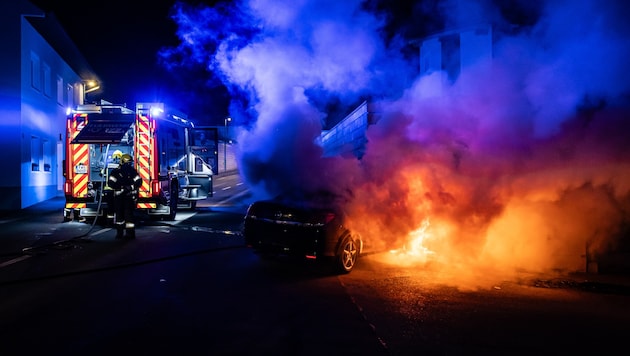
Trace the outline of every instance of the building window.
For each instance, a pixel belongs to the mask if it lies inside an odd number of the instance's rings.
[[[40,171],[40,163],[42,160],[42,144],[40,138],[36,136],[31,136],[31,171],[36,172]]]
[[[47,139],[43,139],[42,141],[43,161],[43,171],[46,172],[51,172],[51,168],[52,150],[51,142]]]
[[[63,78],[62,78],[59,76],[57,76],[57,103],[60,105],[64,105],[64,91]]]
[[[41,91],[41,80],[40,65],[40,61],[39,56],[32,52],[31,53],[30,71],[31,73],[31,84],[34,89],[38,91]]]
[[[66,103],[66,107],[74,107],[74,93],[73,86],[69,84],[68,84],[66,88],[67,93],[66,98],[67,102]]]
[[[44,95],[48,97],[52,96],[51,68],[45,62],[43,65],[43,87]]]

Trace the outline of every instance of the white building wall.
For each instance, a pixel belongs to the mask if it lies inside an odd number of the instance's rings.
[[[20,84],[20,40],[19,35],[20,21],[19,10],[10,8],[0,13],[0,30],[2,34],[0,42],[2,46],[2,56],[0,56],[0,152],[2,152],[2,163],[3,169],[0,175],[0,209],[9,208],[19,208],[21,200],[20,185],[21,181],[20,166],[22,160],[21,153]],[[17,33],[13,37],[11,33]]]
[[[74,93],[78,91],[73,83],[78,83],[81,79],[61,58],[42,36],[26,20],[22,18],[21,25],[21,135],[20,139],[21,155],[21,209],[34,204],[63,194],[59,179],[63,179],[57,145],[65,141],[65,117],[66,109],[75,105]]]
[[[447,31],[434,35],[423,40],[420,49],[420,76],[428,76],[440,72],[452,82],[456,80],[458,76],[472,66],[484,61],[489,61],[493,55],[493,35],[492,26],[488,24],[468,27],[457,30]],[[434,76],[436,81],[432,88],[433,92],[427,95],[441,95],[443,88],[442,79],[438,76]],[[459,46],[455,48],[449,48],[442,42],[449,43],[458,42]],[[458,41],[453,41],[454,36]],[[448,67],[449,64],[454,66]]]
[[[420,49],[420,74],[429,74],[435,71],[440,71],[442,64],[442,48],[440,40],[437,38],[431,38],[422,42]]]
[[[61,164],[64,152],[63,147],[65,132],[65,111],[67,106],[74,105],[77,99],[77,93],[82,93],[80,77],[61,57],[32,25],[31,21],[42,21],[47,20],[41,11],[27,1],[20,0],[0,4],[0,29],[3,34],[0,38],[3,54],[0,58],[0,148],[3,158],[3,174],[0,174],[0,211],[12,211],[28,207],[34,204],[63,194],[63,170]]]
[[[461,69],[474,65],[482,61],[491,60],[493,51],[492,46],[492,30],[491,26],[481,26],[479,27],[465,30],[460,33],[460,53]]]
[[[218,147],[218,170],[214,171],[214,174],[223,174],[223,173],[236,171],[238,170],[237,157],[237,146],[234,142],[230,142],[225,144],[225,146],[223,142],[219,142]]]

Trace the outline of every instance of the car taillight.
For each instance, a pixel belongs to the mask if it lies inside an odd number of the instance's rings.
[[[335,219],[335,214],[333,213],[325,213],[323,217],[324,224],[326,224],[330,222]]]
[[[311,216],[306,220],[303,222],[311,224],[315,226],[323,226],[329,223],[335,219],[335,214],[331,212],[321,212]]]

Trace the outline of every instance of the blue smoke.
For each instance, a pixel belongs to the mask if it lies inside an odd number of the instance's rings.
[[[630,23],[626,18],[630,6],[621,1],[555,0],[542,2],[516,1],[506,6],[500,1],[422,1],[412,8],[416,17],[397,27],[397,14],[381,10],[386,2],[300,0],[296,1],[254,0],[218,3],[211,7],[177,3],[173,10],[181,46],[161,51],[162,60],[173,68],[202,64],[232,93],[231,116],[247,128],[239,138],[239,169],[250,186],[270,196],[284,189],[327,188],[356,191],[356,203],[348,209],[364,216],[380,212],[370,220],[373,235],[385,236],[394,229],[402,236],[416,225],[419,208],[431,202],[424,212],[447,222],[459,221],[459,238],[483,250],[487,231],[501,222],[502,216],[526,205],[535,211],[545,205],[550,222],[578,219],[594,207],[587,201],[594,196],[607,215],[599,220],[583,219],[580,228],[584,235],[550,223],[527,232],[528,237],[555,233],[560,241],[570,240],[584,247],[585,235],[613,236],[630,216],[630,160],[626,146],[630,139],[630,70]],[[493,58],[467,67],[455,80],[440,72],[418,75],[418,58],[407,54],[411,27],[448,30],[483,23],[493,24]],[[336,118],[329,116],[332,108],[350,108],[366,98],[380,105],[384,118],[368,129],[368,148],[361,161],[324,157],[317,141],[323,128]],[[421,195],[415,197],[415,184],[422,181]]]
[[[169,69],[201,64],[227,87],[232,97],[230,113],[237,123],[252,129],[242,139],[245,145],[242,164],[275,165],[278,171],[292,171],[299,183],[310,173],[300,174],[302,168],[294,158],[283,163],[282,153],[286,148],[284,129],[292,135],[300,131],[299,143],[312,145],[327,122],[336,119],[328,116],[333,107],[347,108],[363,98],[396,100],[418,80],[416,57],[411,61],[402,54],[408,40],[397,36],[386,37],[385,31],[397,17],[366,7],[363,1],[258,1],[219,2],[213,7],[177,2],[172,10],[172,17],[178,25],[179,47],[162,50],[161,60]],[[418,9],[439,10],[440,21],[447,30],[488,21],[496,25],[494,61],[497,69],[491,74],[499,80],[482,84],[484,72],[471,69],[471,74],[460,79],[458,90],[481,91],[500,98],[489,98],[500,112],[481,119],[485,134],[496,138],[506,131],[518,136],[528,129],[538,138],[553,134],[580,108],[604,101],[609,105],[623,105],[629,89],[625,67],[630,55],[628,41],[629,26],[623,17],[628,6],[620,2],[572,1],[551,1],[536,8],[528,2],[520,3],[521,14],[506,14],[519,3],[502,8],[489,1],[466,2],[444,1],[433,7],[418,3]],[[248,170],[245,165],[244,170],[253,179],[277,179]],[[312,147],[313,158],[296,160],[311,164],[319,159],[317,149]],[[488,115],[485,109],[471,108],[472,116]],[[306,124],[311,130],[293,127]],[[247,151],[247,146],[256,147],[256,151]],[[424,19],[437,13],[427,13]]]
[[[346,1],[246,1],[217,4],[213,7],[193,6],[178,2],[173,9],[173,18],[179,26],[180,47],[163,50],[160,57],[170,68],[202,64],[217,76],[230,91],[232,98],[230,113],[238,124],[251,128],[240,140],[242,151],[241,169],[252,185],[264,184],[275,193],[269,186],[296,188],[312,175],[312,169],[326,170],[319,161],[320,153],[315,141],[329,118],[326,111],[342,102],[344,108],[365,97],[385,97],[400,95],[413,78],[416,65],[403,59],[399,50],[405,44],[395,40],[386,45],[383,36],[384,16],[364,11],[361,0]],[[295,151],[310,154],[306,157],[296,157],[284,153],[295,144],[306,146]],[[270,169],[259,168],[269,165],[275,166]],[[293,137],[296,142],[286,142]],[[274,183],[277,178],[284,181]]]

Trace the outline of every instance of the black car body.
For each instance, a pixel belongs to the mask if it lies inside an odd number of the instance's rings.
[[[280,256],[295,257],[299,259],[326,261],[331,262],[336,272],[343,273],[350,273],[363,249],[363,243],[360,237],[345,226],[345,216],[339,206],[338,198],[330,194],[317,193],[306,195],[280,196],[273,199],[256,201],[249,206],[243,225],[243,235],[247,246],[251,247],[255,252],[264,256]]]

